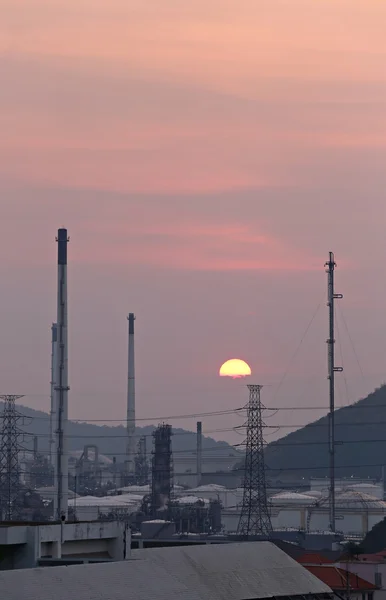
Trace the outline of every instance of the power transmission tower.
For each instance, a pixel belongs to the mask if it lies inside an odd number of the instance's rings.
[[[243,501],[238,529],[238,534],[245,536],[269,536],[272,528],[267,501],[264,454],[264,448],[262,411],[264,407],[261,402],[260,393],[262,386],[258,385],[248,385],[250,395],[247,410],[247,431]]]
[[[22,487],[20,479],[19,454],[23,449],[20,444],[20,440],[25,433],[17,426],[24,417],[16,410],[15,401],[23,397],[20,395],[2,395],[0,398],[4,403],[4,408],[1,417],[2,422],[0,433],[0,511],[2,520],[7,521],[14,521],[20,518],[22,506]]]

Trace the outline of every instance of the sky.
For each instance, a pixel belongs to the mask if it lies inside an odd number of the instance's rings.
[[[237,409],[248,401],[247,381],[220,379],[217,372],[224,361],[237,356],[252,365],[251,383],[264,383],[263,398],[268,408],[308,407],[274,412],[269,423],[285,428],[267,430],[268,441],[326,412],[328,401],[326,366],[327,310],[324,265],[331,250],[337,255],[336,290],[345,294],[337,309],[337,358],[346,370],[337,377],[337,404],[341,407],[362,397],[385,380],[386,333],[385,304],[386,205],[384,201],[386,129],[386,39],[384,35],[386,4],[380,0],[199,0],[189,3],[173,0],[0,0],[0,215],[0,274],[1,278],[0,343],[0,392],[25,394],[24,404],[48,411],[50,371],[50,327],[56,316],[56,231],[61,226],[69,229],[70,418],[116,422],[126,415],[127,313],[136,312],[137,415],[143,424],[169,417]],[[203,430],[234,443],[240,442],[242,414],[202,416]],[[195,418],[179,418],[173,424],[195,429]]]

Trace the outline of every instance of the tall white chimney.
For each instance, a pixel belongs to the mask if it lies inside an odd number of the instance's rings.
[[[58,246],[58,292],[57,315],[57,343],[55,378],[55,402],[57,414],[56,419],[56,449],[55,472],[55,485],[56,489],[54,509],[54,517],[59,520],[68,515],[68,442],[67,435],[68,413],[68,338],[67,291],[67,252],[68,238],[66,229],[59,229],[57,238]]]
[[[135,452],[136,448],[135,441],[135,369],[134,346],[134,327],[135,315],[131,312],[128,317],[128,376],[127,399],[127,438],[126,461],[126,468],[128,477],[132,479],[135,474]]]
[[[51,347],[51,389],[50,398],[51,402],[50,415],[50,463],[54,468],[55,462],[55,435],[57,414],[55,400],[56,402],[55,383],[56,370],[57,340],[57,324],[53,322],[51,329],[52,336]]]

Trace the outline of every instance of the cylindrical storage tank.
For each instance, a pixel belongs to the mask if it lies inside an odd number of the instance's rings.
[[[307,525],[307,512],[308,508],[315,503],[315,499],[311,496],[294,492],[283,492],[269,498],[269,504],[271,508],[271,514],[275,516],[276,527],[281,528],[285,528],[306,529]]]
[[[365,483],[359,483],[351,486],[347,489],[360,492],[381,500],[383,500],[384,493],[383,486],[379,484]]]
[[[382,520],[386,515],[386,503],[370,495],[354,490],[346,490],[337,494],[335,503],[336,511],[336,530],[348,534],[363,536],[377,523]],[[310,508],[309,527],[309,531],[318,531],[328,529],[329,525],[329,499],[327,495],[319,501],[315,506]]]

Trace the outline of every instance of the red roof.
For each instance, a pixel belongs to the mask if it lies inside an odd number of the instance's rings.
[[[333,561],[325,557],[321,554],[317,552],[306,552],[295,559],[302,565],[306,564],[317,565],[329,564],[333,564]]]
[[[369,554],[359,554],[357,558],[358,558],[359,561],[374,562],[373,563],[385,562],[386,558],[386,551],[384,550],[382,551],[377,553]]]
[[[375,585],[363,579],[355,574],[334,566],[326,565],[327,566],[315,565],[308,565],[304,567],[320,580],[330,587],[333,590],[341,590],[345,591],[348,587],[352,591],[365,591],[378,589]],[[349,581],[346,580],[348,575]]]

